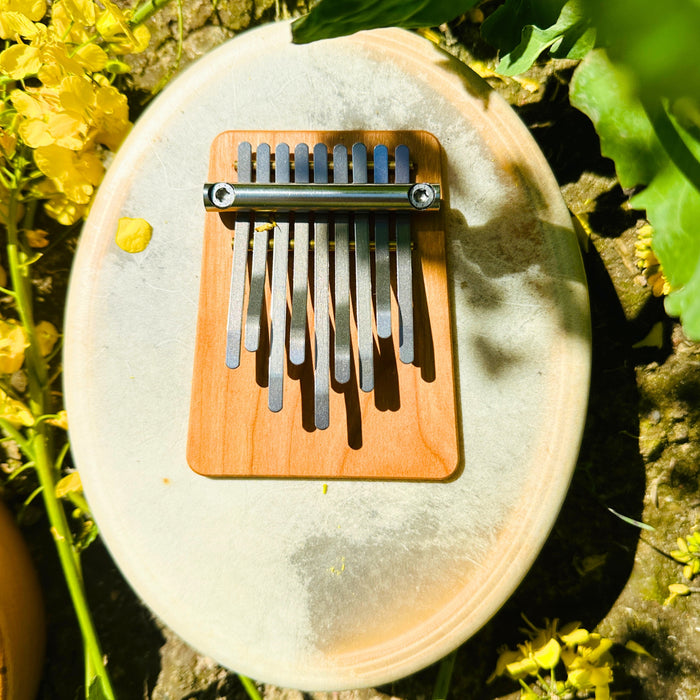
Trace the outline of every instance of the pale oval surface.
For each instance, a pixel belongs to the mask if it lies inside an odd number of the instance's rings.
[[[194,647],[232,669],[262,681],[309,690],[336,690],[381,684],[409,674],[445,655],[481,627],[513,592],[543,545],[565,496],[578,451],[588,392],[590,352],[588,305],[583,268],[566,207],[543,156],[514,112],[474,74],[418,36],[399,30],[383,30],[305,46],[292,46],[287,23],[248,31],[206,56],[173,82],[141,118],[116,157],[96,199],[80,243],[71,283],[66,326],[66,399],[77,466],[105,542],[128,580],[153,611]],[[441,140],[449,198],[446,219],[463,466],[458,478],[448,483],[328,482],[296,480],[208,480],[189,470],[185,455],[204,218],[202,198],[211,141],[227,129],[364,129],[427,129]],[[143,218],[153,226],[152,240],[144,252],[129,255],[113,239],[120,217]]]

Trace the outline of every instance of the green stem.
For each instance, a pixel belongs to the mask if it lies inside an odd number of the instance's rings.
[[[451,680],[454,668],[458,650],[455,650],[443,659],[440,665],[432,697],[432,700],[446,700],[449,692]]]
[[[114,700],[114,694],[86,599],[79,556],[73,544],[73,539],[63,506],[56,495],[56,472],[52,454],[49,427],[43,421],[27,428],[28,438],[19,442],[27,457],[34,461],[50,527],[71,599],[75,610],[86,651],[96,678],[100,681],[106,700]],[[29,342],[25,356],[28,379],[30,407],[33,415],[40,416],[49,413],[50,402],[47,364],[39,349],[33,315],[31,285],[23,254],[19,246],[16,222],[19,188],[10,191],[7,220],[7,253],[8,265],[14,291],[17,311]]]
[[[146,0],[136,8],[130,18],[129,22],[132,27],[138,27],[146,21],[160,9],[166,6],[172,0]]]
[[[255,685],[251,679],[245,676],[239,674],[238,676],[241,683],[251,699],[252,700],[262,700],[259,694]]]

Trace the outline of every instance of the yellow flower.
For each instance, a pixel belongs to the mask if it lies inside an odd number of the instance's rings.
[[[16,80],[20,80],[32,75],[36,75],[42,65],[41,50],[34,46],[23,44],[16,44],[6,49],[0,53],[0,71],[12,79]]]
[[[43,18],[46,12],[46,4],[45,0],[0,0],[0,13],[4,14],[6,13],[15,12],[23,15],[33,22],[38,22]]]
[[[12,159],[16,151],[17,137],[15,134],[0,128],[0,151],[4,157],[8,160]]]
[[[0,319],[0,374],[6,375],[12,374],[20,369],[24,361],[24,353],[28,345],[27,337],[23,327],[14,321],[8,321]]]
[[[30,38],[36,35],[37,29],[34,23],[22,13],[9,11],[4,11],[0,10],[0,38],[5,39],[11,39],[17,41],[21,38]]]
[[[41,229],[35,229],[31,230],[25,230],[24,232],[28,245],[33,248],[43,248],[48,246],[49,242],[47,238],[48,236],[48,232]]]
[[[118,7],[109,0],[104,0],[105,9],[98,17],[95,24],[97,31],[109,45],[110,53],[115,54],[140,53],[146,49],[150,40],[150,32],[144,24],[133,29],[129,27],[128,20]]]
[[[28,427],[34,424],[34,418],[27,406],[21,402],[7,395],[4,391],[0,390],[0,418],[6,420],[13,425],[18,427],[23,426]]]
[[[93,152],[88,151],[77,153],[67,148],[56,145],[47,145],[35,149],[34,156],[35,162],[40,171],[52,180],[58,191],[66,195],[69,200],[77,204],[87,204],[90,200],[95,186],[100,182],[104,172],[104,168],[98,156]]]
[[[685,584],[677,583],[675,584],[670,584],[668,587],[670,595],[666,599],[663,604],[665,606],[670,604],[679,596],[684,596],[689,595],[691,591]]]
[[[65,410],[61,410],[54,418],[47,419],[47,423],[50,425],[61,428],[64,430],[68,429],[67,413]]]

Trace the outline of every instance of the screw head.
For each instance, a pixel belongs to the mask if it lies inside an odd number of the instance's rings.
[[[221,209],[227,208],[233,205],[235,198],[235,192],[234,188],[230,183],[220,182],[212,185],[209,191],[209,198],[213,205]]]
[[[429,208],[433,203],[435,201],[436,195],[435,189],[428,183],[416,183],[409,189],[408,197],[411,204],[415,209],[421,210]]]

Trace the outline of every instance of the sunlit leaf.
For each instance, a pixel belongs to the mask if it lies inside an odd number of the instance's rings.
[[[695,0],[676,0],[669,6],[660,6],[657,0],[583,0],[587,10],[599,29],[599,38],[608,48],[612,58],[623,63],[633,70],[641,89],[650,94],[670,97],[700,94],[700,42],[697,37],[700,26],[700,4]]]
[[[550,49],[555,56],[562,57],[581,58],[592,48],[595,40],[595,32],[583,10],[580,0],[549,0],[545,2],[520,2],[516,0],[506,3],[489,17],[482,28],[482,33],[487,40],[501,49],[501,60],[497,68],[498,72],[510,76],[525,72],[545,50]]]
[[[589,53],[575,71],[570,86],[570,99],[572,104],[587,115],[592,121],[600,138],[602,154],[613,159],[621,185],[626,188],[649,183],[667,161],[667,157],[635,93],[635,83],[629,72],[612,65],[604,51],[596,50]]]
[[[311,11],[294,22],[292,26],[293,42],[304,43],[351,34],[361,30],[392,26],[408,28],[437,26],[462,14],[477,4],[479,0],[345,0],[341,3],[336,0],[321,0]]]

